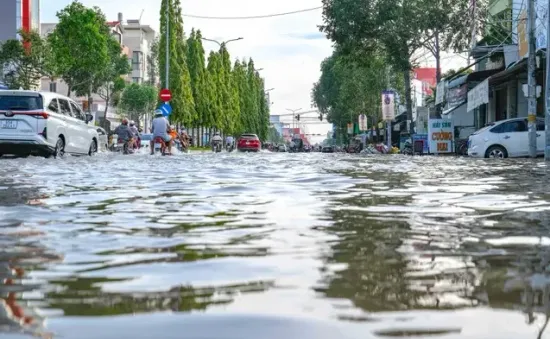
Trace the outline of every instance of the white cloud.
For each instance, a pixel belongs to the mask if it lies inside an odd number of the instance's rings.
[[[228,48],[233,58],[254,58],[256,68],[263,68],[262,75],[265,79],[267,88],[276,88],[271,92],[272,114],[287,113],[286,108],[303,108],[308,111],[311,106],[310,93],[312,85],[320,76],[320,62],[332,53],[331,43],[320,34],[317,26],[322,23],[321,10],[264,19],[240,20],[209,20],[184,17],[184,28],[187,33],[193,28],[201,29],[204,37],[221,41],[243,36],[243,40],[230,43]],[[321,6],[321,0],[302,0],[298,1],[284,0],[275,1],[257,0],[181,0],[183,13],[188,14],[208,16],[251,16],[286,12]],[[138,19],[143,11],[142,23],[148,24],[158,31],[160,6],[160,1],[144,0],[81,0],[86,6],[99,6],[110,20],[116,20],[118,11],[123,13],[124,19]],[[48,0],[48,6],[42,6],[41,22],[56,21],[55,12],[69,4],[72,0]],[[219,48],[216,44],[204,41],[204,45],[208,55],[209,50]],[[319,130],[319,126],[311,126],[310,130]],[[327,126],[321,129],[326,132]]]

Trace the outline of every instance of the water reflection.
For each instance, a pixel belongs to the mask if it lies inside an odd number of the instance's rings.
[[[160,333],[144,327],[152,319],[165,323],[208,328],[211,338],[233,338],[237,332],[217,330],[215,324],[258,321],[283,330],[307,323],[315,329],[313,339],[328,337],[324,326],[335,326],[341,338],[390,337],[493,338],[504,339],[548,337],[543,328],[550,308],[547,272],[550,264],[550,193],[544,184],[550,177],[538,162],[520,161],[491,162],[467,159],[393,156],[367,157],[332,154],[229,154],[189,154],[168,159],[145,156],[127,157],[109,155],[87,158],[55,160],[33,159],[4,161],[0,170],[0,294],[1,301],[0,332],[78,338],[83,325],[93,337],[150,337]],[[260,327],[249,325],[246,339],[265,333]],[[491,321],[502,325],[488,333],[484,330]],[[272,337],[294,336],[290,333],[274,332]],[[167,318],[167,314],[177,314],[178,318]]]

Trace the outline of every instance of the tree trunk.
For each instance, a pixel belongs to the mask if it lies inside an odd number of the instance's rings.
[[[110,128],[107,117],[108,105],[105,106],[103,122],[102,126],[108,134],[110,132]]]
[[[414,132],[414,128],[412,118],[412,107],[411,86],[411,69],[406,69],[403,74],[404,78],[405,94],[406,104],[407,116],[407,120],[410,121],[409,132],[412,135]]]
[[[69,86],[68,85],[67,96],[68,97],[70,98],[71,94],[71,87]]]

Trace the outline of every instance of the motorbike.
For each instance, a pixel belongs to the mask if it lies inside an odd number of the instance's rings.
[[[153,141],[153,148],[152,153],[155,154],[159,151],[161,155],[167,155],[167,146],[165,142],[162,137],[155,137]]]
[[[121,152],[125,155],[132,154],[134,153],[134,147],[133,143],[130,143],[130,141],[124,141],[123,139],[119,138],[118,137],[117,141],[115,148],[115,152]]]
[[[413,147],[411,142],[408,140],[404,143],[403,150],[401,152],[402,154],[409,155],[414,155]]]
[[[232,152],[234,149],[234,145],[232,144],[227,144],[226,147],[226,151],[228,152]]]
[[[219,151],[220,153],[222,149],[222,145],[220,141],[213,141],[212,144],[212,151],[218,153]]]

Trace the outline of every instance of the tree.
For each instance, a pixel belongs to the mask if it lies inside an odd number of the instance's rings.
[[[264,81],[259,75],[260,74],[256,73],[256,77],[258,94],[258,123],[259,121],[258,128],[258,135],[261,140],[267,140],[270,121],[269,116],[269,107],[266,96]]]
[[[159,39],[157,35],[153,41],[150,47],[150,52],[147,58],[147,71],[149,80],[148,81],[149,85],[156,86],[159,76],[159,68],[158,64],[159,54]]]
[[[105,100],[104,120],[106,129],[107,120],[106,117],[108,107],[111,103],[112,98],[123,90],[125,86],[125,81],[120,77],[131,72],[131,68],[127,56],[121,53],[121,47],[115,39],[108,40],[109,54],[109,62],[107,66],[96,78],[93,87],[98,89],[96,92],[101,98]]]
[[[21,35],[21,40],[8,40],[0,46],[0,65],[5,72],[4,77],[4,81],[7,86],[12,89],[17,89],[21,88],[29,90],[38,85],[42,76],[48,74],[48,55],[49,47],[46,41],[40,37],[38,33],[34,31],[29,32],[22,30],[18,33]]]
[[[211,89],[211,96],[208,101],[208,110],[209,114],[206,122],[208,127],[215,127],[219,128],[221,124],[223,111],[223,107],[222,103],[223,97],[221,93],[222,86],[221,71],[221,61],[219,53],[211,51],[208,60],[206,76],[207,87]]]
[[[255,69],[254,63],[252,59],[249,59],[247,66],[247,102],[249,124],[250,132],[258,134],[260,127],[259,104],[259,84],[257,80],[258,75]]]
[[[237,91],[239,100],[239,114],[237,118],[236,126],[235,130],[236,134],[241,134],[247,131],[250,131],[248,115],[250,110],[248,98],[248,85],[246,71],[246,62],[243,61],[242,63],[237,59],[234,64],[232,77],[235,85],[235,90]]]
[[[205,123],[208,119],[208,102],[211,90],[206,84],[205,53],[202,43],[202,37],[201,32],[192,30],[191,34],[187,42],[187,59],[190,75],[196,114],[195,118],[191,123],[192,127],[197,127]]]
[[[160,46],[165,46],[166,42],[166,22],[169,21],[169,38],[170,80],[168,86],[172,93],[172,99],[170,103],[173,109],[171,119],[176,122],[186,124],[196,120],[196,113],[191,86],[191,81],[186,58],[187,54],[184,36],[180,0],[163,0],[161,6],[160,21],[161,33]],[[165,66],[166,50],[161,47],[158,54],[160,69],[164,70]],[[167,87],[165,75],[161,70],[161,80],[164,86]],[[166,8],[167,4],[169,9],[169,18],[166,17]]]
[[[49,35],[48,40],[51,45],[54,60],[58,61],[59,71],[62,78],[68,86],[68,96],[74,90],[79,96],[86,95],[91,99],[91,94],[96,91],[103,83],[97,79],[104,76],[105,71],[110,65],[109,46],[110,36],[105,17],[99,8],[87,8],[78,1],[74,1],[57,14],[59,22],[54,31]],[[88,108],[91,109],[91,101]]]
[[[219,52],[221,57],[220,82],[222,88],[221,92],[222,94],[223,114],[222,125],[221,127],[224,132],[230,134],[234,133],[239,115],[239,103],[236,85],[233,79],[231,62],[229,53],[224,43],[222,45]]]
[[[338,0],[323,0],[324,7],[323,11],[325,24],[319,28],[326,33],[329,38],[339,44],[347,54],[356,54],[365,55],[380,49],[384,49],[387,60],[395,70],[403,74],[408,120],[412,120],[411,73],[414,65],[410,58],[422,47],[425,41],[432,38],[424,34],[427,20],[423,0],[368,0],[360,1]],[[411,132],[414,127],[411,123]]]
[[[140,120],[141,116],[146,113],[151,112],[157,103],[158,93],[157,88],[150,85],[133,83],[125,88],[121,95],[120,104],[119,103],[120,110],[119,112],[126,116],[130,117],[133,120]]]

